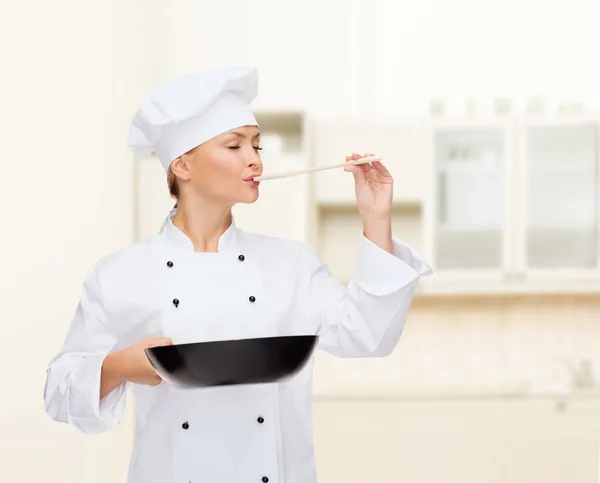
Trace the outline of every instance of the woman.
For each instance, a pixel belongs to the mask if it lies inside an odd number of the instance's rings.
[[[378,357],[390,354],[398,342],[418,279],[431,270],[410,246],[391,236],[392,177],[381,163],[344,168],[354,174],[357,203],[363,224],[353,280],[347,288],[338,283],[318,260],[312,248],[301,243],[246,232],[237,228],[230,212],[235,203],[253,203],[258,197],[258,184],[252,178],[261,174],[260,132],[249,105],[258,92],[256,70],[234,67],[177,78],[154,92],[142,106],[133,121],[129,145],[141,157],[155,152],[165,169],[176,204],[159,233],[97,261],[85,278],[82,296],[63,347],[49,365],[45,393],[46,410],[53,419],[70,424],[86,433],[102,432],[118,424],[123,415],[127,390],[131,390],[137,407],[134,445],[128,481],[132,483],[310,483],[316,481],[311,422],[312,361],[289,382],[182,390],[161,381],[145,356],[145,347],[197,341],[319,333],[319,347],[339,357]]]

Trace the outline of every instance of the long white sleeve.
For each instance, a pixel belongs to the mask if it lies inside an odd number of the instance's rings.
[[[380,357],[389,355],[397,345],[403,329],[407,313],[420,277],[432,273],[430,267],[412,247],[396,238],[393,239],[393,254],[388,253],[361,235],[359,243],[354,275],[347,288],[338,282],[331,274],[327,265],[321,264],[312,249],[307,250],[304,259],[304,274],[308,277],[305,303],[320,328],[319,347],[337,357]]]
[[[122,384],[110,393],[100,402],[99,398],[102,361],[115,345],[116,341],[107,328],[106,324],[108,316],[95,266],[88,273],[84,281],[82,295],[62,348],[49,364],[44,392],[45,409],[49,416],[56,421],[67,423],[86,433],[99,433],[119,423],[124,413],[126,398],[126,383]]]

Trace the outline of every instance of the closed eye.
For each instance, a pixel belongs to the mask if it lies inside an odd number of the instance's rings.
[[[230,146],[227,148],[234,150],[240,149],[242,147],[240,146]],[[252,147],[256,150],[263,150],[263,148],[261,147]]]

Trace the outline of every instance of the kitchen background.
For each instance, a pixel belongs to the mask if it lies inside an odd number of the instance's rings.
[[[397,351],[386,359],[343,360],[319,354],[315,372],[314,421],[318,467],[322,483],[399,483],[591,483],[599,481],[600,417],[600,215],[599,204],[600,68],[596,59],[600,41],[598,0],[487,0],[345,0],[231,0],[227,2],[191,0],[4,2],[0,8],[2,157],[0,307],[4,343],[0,351],[0,482],[106,483],[124,481],[131,442],[132,414],[115,430],[90,438],[52,421],[44,414],[42,397],[46,364],[61,345],[77,302],[84,273],[97,258],[157,231],[172,204],[158,160],[133,158],[126,147],[129,123],[142,98],[155,86],[174,75],[222,65],[245,63],[259,68],[260,93],[253,105],[263,129],[265,173],[338,162],[352,152],[380,154],[395,177],[394,234],[414,245],[430,262],[436,274],[422,280]],[[349,281],[360,225],[354,205],[352,177],[340,170],[262,183],[259,202],[236,209],[236,222],[243,228],[311,243],[341,282]]]

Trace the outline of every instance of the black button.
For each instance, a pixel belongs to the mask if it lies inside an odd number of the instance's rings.
[[[258,417],[257,419],[258,423],[262,424],[264,422],[264,418],[262,417]]]
[[[174,300],[173,298],[173,303],[177,308],[179,304],[179,301],[176,297]]]
[[[183,429],[186,430],[189,428],[189,425],[187,421],[183,423],[182,426]]]
[[[255,302],[256,298],[254,296],[250,296],[249,298],[250,302]]]
[[[244,255],[242,254],[238,256],[238,258],[240,261],[244,261],[245,259]]]
[[[266,483],[269,481],[269,478],[265,476],[263,476],[262,479],[263,482]]]
[[[172,261],[168,261],[167,264],[167,266],[171,268],[172,266],[173,268],[173,263]]]

